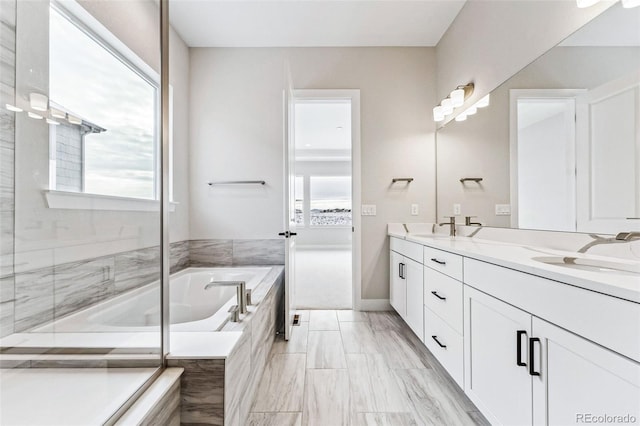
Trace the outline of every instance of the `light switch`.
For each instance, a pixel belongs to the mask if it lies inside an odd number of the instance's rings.
[[[361,215],[364,216],[376,216],[376,205],[367,205],[363,204],[361,207]]]
[[[509,216],[511,215],[511,211],[510,204],[496,204],[495,207],[495,215],[498,216]]]
[[[417,204],[412,204],[411,207],[411,215],[415,216],[419,215],[419,205]]]
[[[461,215],[461,204],[453,204],[453,215]]]

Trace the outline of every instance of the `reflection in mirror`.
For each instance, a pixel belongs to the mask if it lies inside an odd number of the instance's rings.
[[[491,105],[464,121],[451,121],[438,131],[438,217],[455,213],[461,216],[477,216],[482,225],[559,231],[612,233],[640,228],[640,177],[640,10],[623,8],[616,4],[564,41],[515,75],[491,93]],[[482,177],[482,182],[460,182],[466,176]]]

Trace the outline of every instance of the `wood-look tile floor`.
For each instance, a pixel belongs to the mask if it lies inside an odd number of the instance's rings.
[[[298,311],[302,318],[301,325],[294,327],[291,341],[279,340],[274,344],[248,420],[251,426],[283,425],[298,426],[307,425],[330,426],[350,425],[357,426],[375,425],[384,426],[425,425],[489,425],[483,416],[446,373],[425,347],[395,312]]]

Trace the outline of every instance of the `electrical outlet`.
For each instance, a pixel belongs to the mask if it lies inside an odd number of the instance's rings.
[[[498,216],[510,216],[511,214],[511,208],[510,204],[496,204],[495,207],[495,215]]]
[[[361,207],[361,215],[364,216],[376,216],[376,205],[367,205],[363,204]]]
[[[417,204],[411,204],[411,216],[418,216],[420,213],[420,209]]]
[[[461,215],[461,204],[453,204],[453,215]]]

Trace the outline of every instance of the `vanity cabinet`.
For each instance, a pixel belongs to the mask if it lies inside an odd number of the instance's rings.
[[[640,365],[625,357],[471,287],[464,286],[465,330],[465,392],[492,424],[517,425],[560,425],[586,423],[585,415],[633,416],[640,420]]]
[[[421,262],[423,255],[423,247],[418,244],[391,237],[390,268],[390,303],[419,338],[422,342],[424,338],[423,285],[423,266]]]

